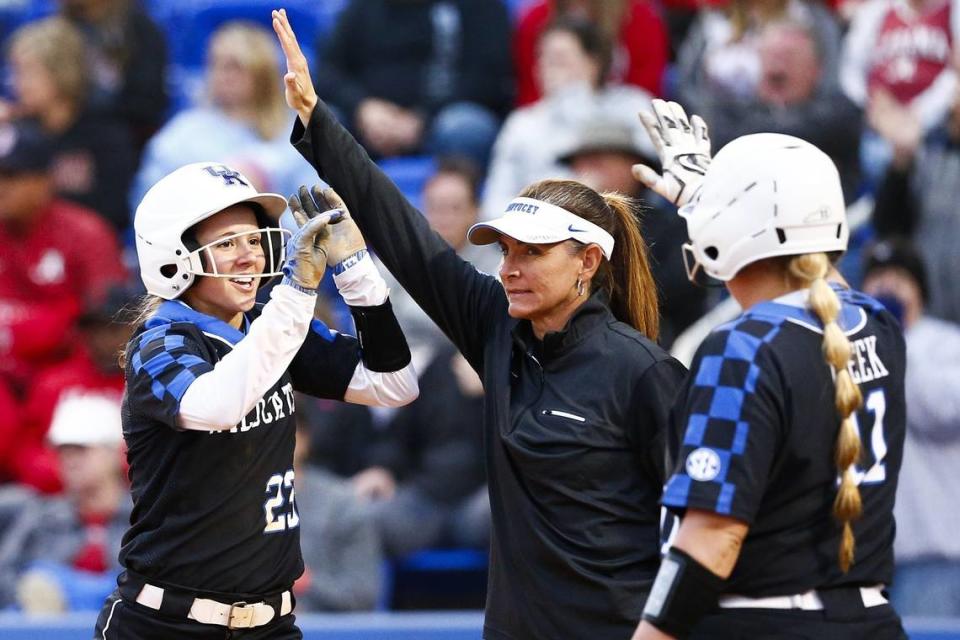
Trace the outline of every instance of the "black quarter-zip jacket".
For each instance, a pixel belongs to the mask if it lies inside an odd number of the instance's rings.
[[[480,375],[484,385],[484,440],[493,523],[484,638],[491,640],[526,640],[568,638],[627,640],[635,627],[659,563],[659,502],[664,476],[664,439],[671,405],[685,374],[684,367],[636,330],[613,318],[603,294],[593,294],[575,313],[564,330],[536,340],[529,322],[510,318],[503,289],[495,277],[477,271],[441,239],[320,102],[306,128],[297,120],[290,141],[343,198],[367,241],[393,275],[460,350]]]

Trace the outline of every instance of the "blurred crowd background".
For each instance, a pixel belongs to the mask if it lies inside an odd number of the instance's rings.
[[[960,616],[960,520],[955,488],[960,485],[960,161],[960,4],[951,0],[623,0],[292,0],[284,5],[310,60],[319,94],[448,242],[483,272],[497,273],[497,250],[465,243],[465,230],[478,219],[495,216],[524,185],[546,177],[565,176],[641,198],[647,206],[642,222],[662,300],[662,342],[684,361],[710,327],[736,311],[716,288],[695,287],[686,281],[680,251],[686,228],[668,205],[632,179],[629,167],[639,162],[658,168],[655,150],[636,116],[654,96],[676,100],[709,123],[715,151],[742,134],[769,130],[800,136],[828,152],[841,172],[853,232],[841,269],[852,283],[882,300],[901,320],[907,339],[908,438],[898,498],[896,606],[906,615]],[[120,422],[123,377],[115,355],[132,330],[126,308],[140,293],[131,222],[138,201],[155,181],[181,164],[212,159],[240,169],[261,189],[287,194],[317,178],[287,142],[293,118],[283,102],[281,57],[268,21],[273,4],[264,0],[0,0],[0,501],[0,609],[35,611],[95,610],[114,586],[120,542],[130,513]],[[391,295],[421,374],[421,397],[407,408],[384,410],[299,398],[297,499],[307,571],[297,584],[298,612],[481,606],[489,520],[481,446],[481,385],[475,373],[394,282]],[[328,281],[316,312],[332,326],[350,332],[350,317]]]

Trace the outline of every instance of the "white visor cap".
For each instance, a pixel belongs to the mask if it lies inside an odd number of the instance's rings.
[[[485,222],[474,224],[469,230],[467,236],[470,242],[479,245],[496,243],[501,235],[506,235],[518,241],[530,244],[549,244],[571,239],[587,244],[595,244],[599,245],[605,257],[610,261],[614,245],[614,238],[606,231],[597,225],[560,207],[531,198],[520,197],[512,200],[501,217]]]

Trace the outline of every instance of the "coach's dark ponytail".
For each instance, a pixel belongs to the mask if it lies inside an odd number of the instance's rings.
[[[629,324],[652,340],[657,340],[659,333],[659,305],[656,285],[650,268],[647,247],[641,232],[637,211],[639,205],[636,200],[615,192],[607,192],[602,195],[608,206],[618,219],[617,229],[612,233],[615,239],[615,248],[610,265],[610,274],[599,283],[609,290],[613,315]]]
[[[659,329],[659,311],[656,285],[650,269],[646,245],[641,234],[638,213],[640,206],[637,200],[614,192],[601,194],[577,181],[548,179],[535,183],[524,189],[520,196],[535,199],[558,206],[599,226],[613,236],[615,244],[611,261],[603,260],[589,284],[591,290],[602,289],[607,292],[612,313],[619,320],[633,327],[652,340],[657,340]]]
[[[854,478],[854,464],[860,457],[861,443],[859,433],[852,414],[862,405],[862,395],[858,386],[853,380],[847,367],[852,351],[851,345],[836,321],[840,308],[840,300],[825,280],[830,264],[827,255],[822,253],[795,256],[788,264],[788,271],[791,276],[807,283],[810,289],[810,305],[823,324],[823,354],[835,375],[835,403],[841,422],[835,449],[835,462],[842,479],[834,503],[834,515],[842,524],[843,530],[838,563],[845,574],[854,561],[855,543],[851,523],[862,515],[862,502],[859,490]]]

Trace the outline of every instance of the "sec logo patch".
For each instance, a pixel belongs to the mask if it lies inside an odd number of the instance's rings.
[[[687,456],[685,466],[687,474],[693,479],[699,481],[711,481],[719,475],[721,467],[721,461],[719,455],[711,449],[702,447],[693,451]]]

